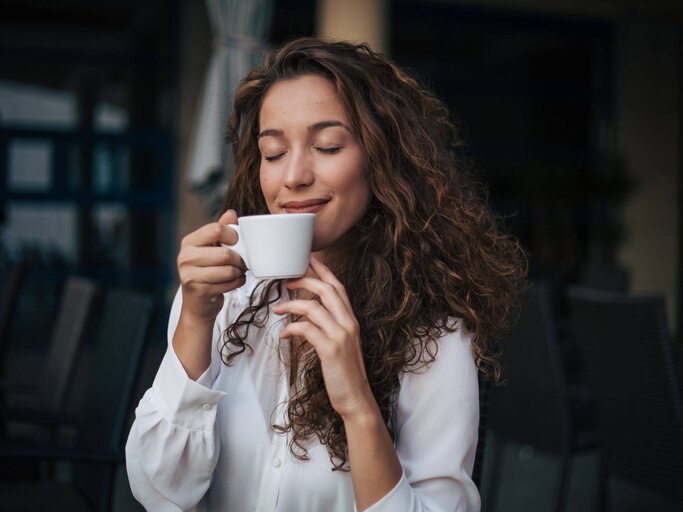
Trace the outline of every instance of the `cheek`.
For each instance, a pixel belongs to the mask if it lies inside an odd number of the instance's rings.
[[[363,171],[356,173],[346,181],[345,186],[348,192],[354,199],[357,205],[360,209],[364,209],[369,202],[371,194],[370,185],[367,178],[367,174],[364,169]]]
[[[353,195],[360,196],[370,189],[367,180],[367,174],[362,156],[359,151],[359,154],[347,160],[343,165],[335,167],[329,174],[332,178],[337,189]]]
[[[270,202],[273,198],[275,186],[274,187],[273,179],[268,177],[267,173],[261,172],[260,170],[259,177],[259,181],[262,194],[267,203],[270,205]]]
[[[366,182],[363,187],[359,194],[358,200],[359,208],[358,215],[358,219],[362,218],[367,210],[371,200],[372,196],[369,186]]]

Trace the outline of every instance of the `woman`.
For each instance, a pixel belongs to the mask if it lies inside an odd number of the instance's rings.
[[[478,370],[494,378],[499,371],[490,340],[504,327],[524,272],[523,255],[516,240],[501,233],[481,197],[469,182],[458,151],[458,139],[443,104],[390,62],[366,47],[305,38],[288,42],[248,74],[237,91],[229,127],[236,168],[221,219],[185,237],[178,258],[181,287],[171,310],[168,349],[153,385],[140,402],[127,445],[127,466],[133,494],[150,510],[188,510],[202,500],[210,510],[257,511],[468,511],[480,509],[478,492],[471,479],[478,428]],[[316,217],[310,272],[299,280],[256,282],[230,247],[238,235],[226,225],[237,221],[238,214],[314,212]]]

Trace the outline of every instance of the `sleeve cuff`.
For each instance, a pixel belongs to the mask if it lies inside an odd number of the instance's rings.
[[[374,504],[367,508],[365,512],[385,512],[410,511],[415,510],[414,503],[415,497],[414,492],[405,476],[405,473],[403,473],[398,483],[387,494]],[[355,503],[354,504],[354,512],[358,512]]]
[[[216,411],[218,402],[225,396],[224,392],[210,389],[210,373],[208,369],[197,381],[193,381],[187,375],[171,345],[169,345],[158,371],[152,387],[152,398],[167,421],[176,426],[187,429],[196,430],[212,430],[215,422]]]

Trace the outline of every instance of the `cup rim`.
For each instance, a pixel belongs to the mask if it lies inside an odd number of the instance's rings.
[[[316,213],[278,213],[274,214],[268,214],[246,215],[238,218],[238,222],[242,219],[257,219],[261,218],[284,217],[298,217],[296,218],[304,217],[315,217]]]

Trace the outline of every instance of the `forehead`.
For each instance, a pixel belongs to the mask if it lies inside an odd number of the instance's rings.
[[[348,124],[349,118],[331,81],[318,75],[305,75],[297,78],[281,80],[272,85],[264,97],[259,114],[260,128],[265,129],[277,126],[270,126],[271,123],[307,122],[311,124],[323,120],[338,120]]]

